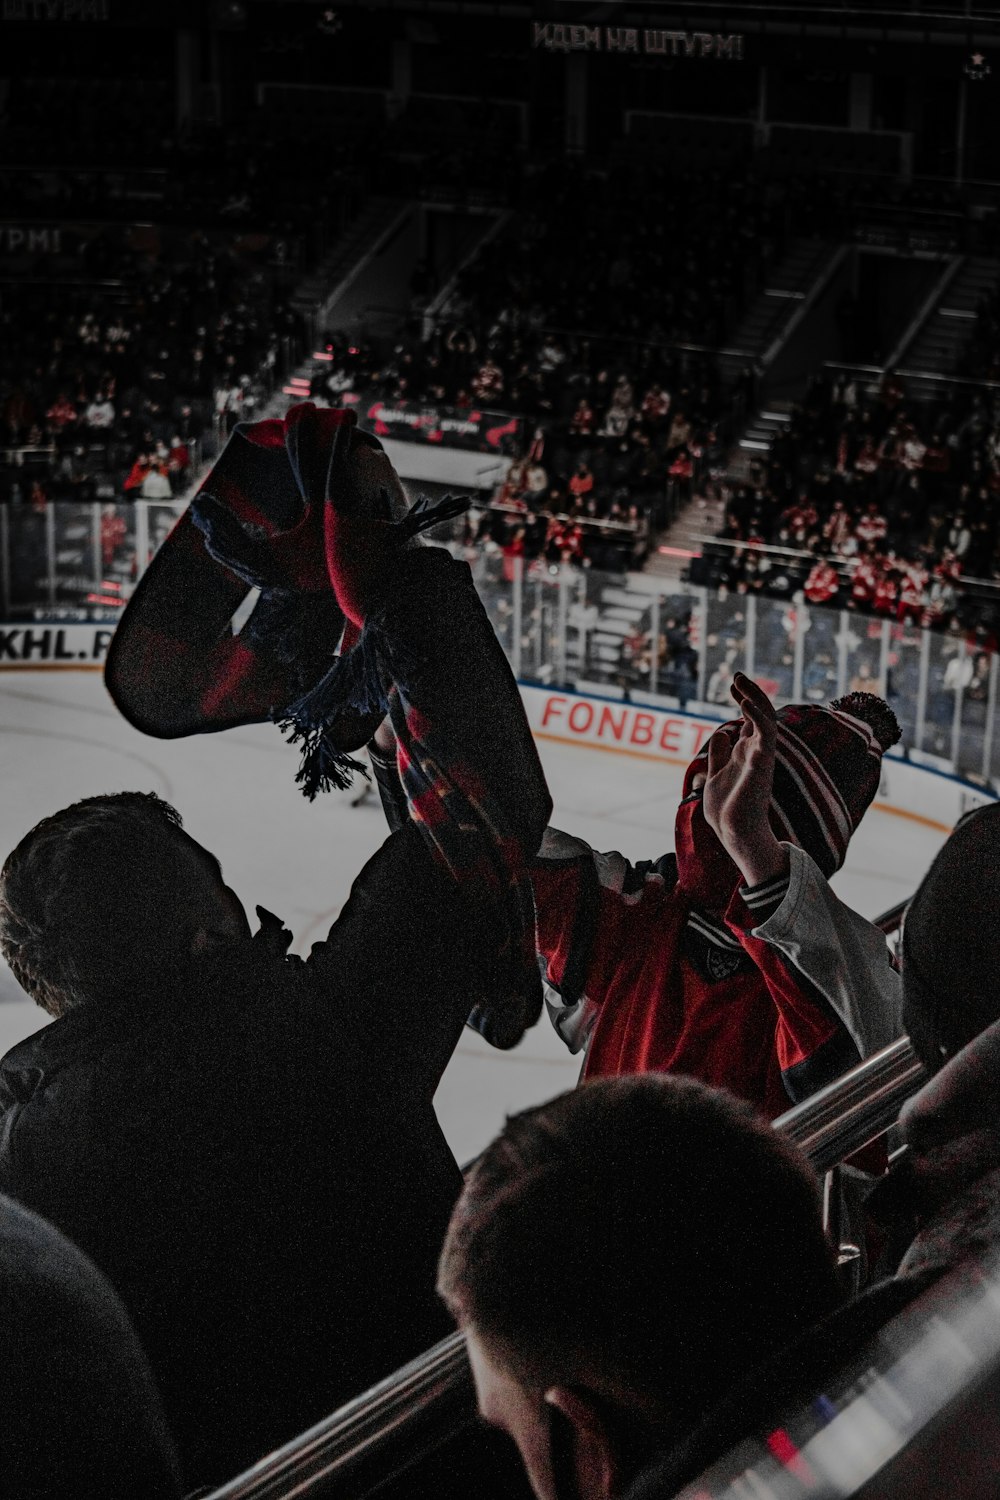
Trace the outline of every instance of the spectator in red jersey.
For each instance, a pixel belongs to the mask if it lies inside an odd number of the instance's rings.
[[[828,559],[820,558],[813,566],[804,584],[805,597],[809,603],[820,605],[832,604],[836,601],[840,585],[839,573]]]
[[[472,387],[479,400],[486,405],[499,400],[503,393],[504,385],[503,371],[492,357],[488,355],[472,379]]]
[[[573,475],[569,481],[569,490],[575,501],[583,505],[594,490],[594,477],[586,460],[580,460]]]
[[[825,543],[832,552],[841,553],[845,544],[852,535],[851,519],[843,502],[838,500],[834,505],[830,514],[822,529],[822,535]]]
[[[926,570],[916,563],[911,563],[903,566],[899,594],[897,617],[900,623],[919,624],[922,620],[926,603],[926,591],[929,580],[929,576]]]
[[[888,523],[885,516],[880,511],[876,501],[870,501],[867,505],[865,511],[855,525],[855,534],[860,544],[865,547],[881,542],[886,537],[888,529]]]
[[[894,615],[896,611],[899,589],[895,567],[890,563],[889,559],[883,559],[877,577],[872,605],[875,612],[882,615]]]
[[[46,413],[46,419],[51,428],[58,432],[70,425],[76,424],[78,415],[75,405],[71,402],[65,392],[60,392],[55,401]]]
[[[852,572],[848,602],[848,607],[866,610],[872,608],[878,583],[880,571],[873,547],[869,546],[863,555],[857,559]]]
[[[546,559],[551,563],[580,561],[583,555],[582,540],[582,529],[579,524],[564,516],[553,515],[548,522],[544,545]]]
[[[864,439],[854,461],[854,469],[860,473],[867,475],[875,473],[878,469],[880,461],[877,443],[873,435],[869,434]]]
[[[594,432],[595,416],[594,411],[586,397],[581,397],[570,421],[570,432],[576,437],[589,436]]]
[[[127,529],[124,517],[112,506],[103,506],[101,512],[100,534],[103,567],[107,569],[113,561],[117,551],[127,537]]]
[[[664,390],[658,382],[653,382],[643,399],[640,409],[640,415],[644,423],[654,431],[659,429],[665,421],[670,411],[671,399],[670,394]]]
[[[686,503],[691,499],[694,468],[694,460],[690,449],[685,445],[677,453],[668,466],[668,477],[681,503]]]
[[[772,1117],[846,1068],[859,1050],[866,1055],[898,1035],[898,987],[883,940],[866,922],[831,902],[825,881],[842,862],[848,840],[878,788],[882,751],[899,738],[898,724],[882,700],[869,694],[830,706],[791,705],[776,714],[760,688],[738,673],[732,691],[744,717],[718,729],[688,768],[677,814],[674,854],[634,866],[618,854],[598,854],[580,839],[550,828],[532,871],[540,955],[544,958],[552,1023],[573,1051],[587,1045],[586,1077],[645,1071],[681,1072],[729,1089]],[[844,939],[857,957],[856,938],[870,958],[845,974],[841,946],[838,936],[827,949],[821,931],[834,910]],[[809,911],[808,931],[797,936],[792,969],[778,936],[792,911]],[[835,829],[827,814],[835,804],[845,810]]]
[[[818,523],[818,514],[816,508],[803,493],[799,497],[798,502],[782,513],[781,519],[788,530],[790,540],[800,547],[806,545],[812,536]]]
[[[130,498],[137,498],[140,494],[143,483],[151,467],[151,459],[149,453],[140,453],[135,460],[124,482],[123,488],[126,495]]]

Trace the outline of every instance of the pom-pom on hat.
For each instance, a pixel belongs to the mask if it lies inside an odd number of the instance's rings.
[[[356,413],[301,403],[282,418],[238,425],[200,490],[144,573],[116,629],[105,669],[106,686],[119,709],[141,731],[165,739],[274,719],[295,730],[295,707],[324,681],[357,635],[339,606],[327,562],[328,511],[334,502],[352,513],[378,516],[404,539],[435,519],[433,510],[414,517],[397,475],[376,438],[356,427]],[[366,744],[385,710],[380,701],[355,710],[346,700],[329,713],[323,727],[324,775],[308,787],[345,784],[349,770],[362,768],[342,754]],[[231,620],[253,587],[261,593],[243,630],[233,635]]]

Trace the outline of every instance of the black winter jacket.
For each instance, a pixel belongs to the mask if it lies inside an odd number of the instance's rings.
[[[138,993],[128,1015],[69,1014],[12,1049],[0,1064],[0,1187],[53,1222],[90,1255],[113,1283],[132,1316],[158,1379],[190,1485],[223,1481],[442,1337],[451,1326],[434,1293],[434,1266],[461,1177],[432,1110],[432,1096],[458,1037],[478,975],[488,988],[492,917],[434,864],[414,826],[393,834],[362,871],[338,920],[306,961],[285,958],[279,923],[269,916],[257,937],[192,965],[187,992],[169,1001]]]

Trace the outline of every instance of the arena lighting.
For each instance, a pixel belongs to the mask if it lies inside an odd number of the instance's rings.
[[[332,362],[333,358],[333,354],[325,351],[314,351],[311,357],[317,361]]]
[[[663,545],[657,548],[658,554],[686,558],[701,557],[700,553],[685,549]]]

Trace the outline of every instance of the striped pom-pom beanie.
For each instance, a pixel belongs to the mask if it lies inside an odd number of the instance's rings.
[[[893,711],[875,694],[859,692],[834,701],[829,706],[790,704],[778,710],[774,780],[770,813],[772,829],[779,839],[804,848],[827,878],[842,866],[851,837],[878,790],[883,752],[899,741],[901,733]],[[695,773],[707,771],[707,744],[685,772],[685,794],[689,791]],[[742,722],[737,720],[722,726],[719,732],[738,733]]]
[[[881,698],[869,693],[853,693],[824,707],[813,705],[787,705],[778,712],[776,756],[771,811],[772,826],[778,837],[803,848],[828,878],[843,864],[851,837],[879,788],[883,752],[900,739],[900,729],[893,713]]]

